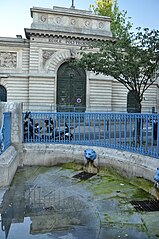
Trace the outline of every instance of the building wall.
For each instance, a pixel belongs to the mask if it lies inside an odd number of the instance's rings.
[[[43,42],[38,42],[37,44],[38,38],[36,41],[30,42],[30,47],[24,47],[20,43],[17,47],[12,47],[12,43],[2,47],[0,53],[6,54],[12,53],[17,55],[16,67],[4,65],[0,67],[0,84],[4,86],[7,90],[7,102],[21,102],[33,104],[49,104],[56,105],[57,70],[62,63],[69,60],[71,58],[70,53],[71,46],[54,45]],[[106,77],[102,75],[96,75],[91,72],[87,72],[87,89],[86,100],[87,110],[106,111],[126,111],[127,103],[127,94],[128,90],[121,84],[111,77]],[[156,85],[154,85],[148,89],[144,95],[142,106],[142,112],[151,112],[153,106],[157,109],[158,102]],[[79,52],[79,47],[75,49]]]
[[[0,119],[2,119],[2,116],[3,112],[11,112],[11,145],[13,145],[17,150],[17,151],[21,150],[22,142],[22,103],[14,102],[0,102]],[[3,122],[0,122],[0,126],[1,128],[1,123]]]
[[[14,101],[17,102],[27,102],[28,100],[28,83],[29,61],[29,42],[25,39],[3,38],[1,38],[0,41],[0,84],[4,86],[6,88],[7,92],[7,101],[10,102]]]
[[[40,77],[30,77],[29,80],[29,103],[38,103],[51,104],[55,104],[55,78],[50,78],[44,77],[46,78]]]
[[[112,95],[112,111],[118,112],[120,111],[125,112],[127,108],[127,96],[128,90],[121,84],[117,81],[115,80],[113,80],[112,85],[113,90]]]
[[[86,11],[79,11],[68,9],[59,8],[51,9],[46,9],[34,8],[30,10],[33,18],[31,29],[25,29],[27,39],[15,38],[0,38],[0,84],[6,88],[7,92],[7,102],[23,102],[29,104],[37,104],[56,105],[56,100],[57,72],[61,64],[68,61],[72,58],[79,60],[81,50],[81,46],[85,46],[90,42],[97,40],[111,39],[110,24],[110,19],[106,17],[91,15],[91,13]],[[86,110],[107,111],[127,111],[127,96],[128,90],[121,84],[109,76],[96,75],[91,72],[86,72]],[[159,95],[159,91],[155,84],[144,94],[142,111],[151,112],[152,107],[158,109]]]
[[[92,73],[90,73],[89,76],[89,85],[88,89],[89,93],[89,104],[88,109],[98,111],[106,111],[104,112],[112,111],[112,93],[113,89],[112,84],[112,78],[110,77],[106,77],[100,74],[98,76]]]

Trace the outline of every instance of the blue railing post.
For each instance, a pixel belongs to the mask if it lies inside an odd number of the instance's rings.
[[[99,146],[113,148],[126,151],[138,153],[149,156],[159,158],[159,114],[151,114],[129,113],[108,113],[86,112],[88,113],[80,112],[49,112],[43,113],[31,112],[29,119],[25,120],[26,113],[23,113],[23,142],[34,143],[44,143],[77,144],[92,146]]]
[[[11,113],[9,112],[4,112],[2,118],[2,125],[0,129],[0,154],[4,151],[10,146],[11,142]]]
[[[4,144],[6,150],[10,145],[11,143],[11,113],[9,112],[5,112],[4,115]]]

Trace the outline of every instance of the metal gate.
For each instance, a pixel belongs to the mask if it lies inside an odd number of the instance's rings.
[[[130,113],[135,113],[139,112],[138,105],[138,103],[135,96],[136,95],[136,91],[129,91],[127,97],[127,112]]]
[[[75,66],[69,62],[66,62],[60,66],[57,75],[57,111],[69,111],[67,112],[74,111],[75,108],[76,110],[77,111],[85,111],[86,105],[86,76],[85,71],[81,68]]]

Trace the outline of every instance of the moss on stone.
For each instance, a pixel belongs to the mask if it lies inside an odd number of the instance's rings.
[[[70,169],[74,171],[82,170],[83,169],[83,165],[75,163],[76,162],[69,162],[61,165],[62,169]]]
[[[109,167],[101,167],[99,172],[97,175],[97,177],[93,177],[88,180],[84,181],[81,181],[82,184],[87,184],[91,185],[90,189],[92,190],[95,195],[110,194],[110,196],[117,196],[126,197],[133,200],[134,199],[142,199],[147,198],[150,196],[150,192],[153,186],[153,183],[143,178],[136,177],[130,178],[126,178],[121,175],[113,168]],[[83,169],[83,165],[75,163],[76,162],[70,162],[62,165],[62,169],[70,169],[74,171],[84,170]]]
[[[131,180],[120,175],[114,170],[112,169],[104,169],[104,168],[99,172],[98,176],[85,183],[89,183],[88,188],[92,191],[94,195],[105,195],[107,199],[108,198],[121,198],[121,199],[125,198],[129,201],[134,200],[142,200],[150,198],[152,198],[152,196],[150,193],[152,186],[153,186],[151,182],[142,178],[132,178]]]

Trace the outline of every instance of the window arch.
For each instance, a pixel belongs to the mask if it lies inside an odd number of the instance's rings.
[[[5,87],[1,85],[0,86],[0,101],[2,102],[6,102],[7,100],[7,91]]]

